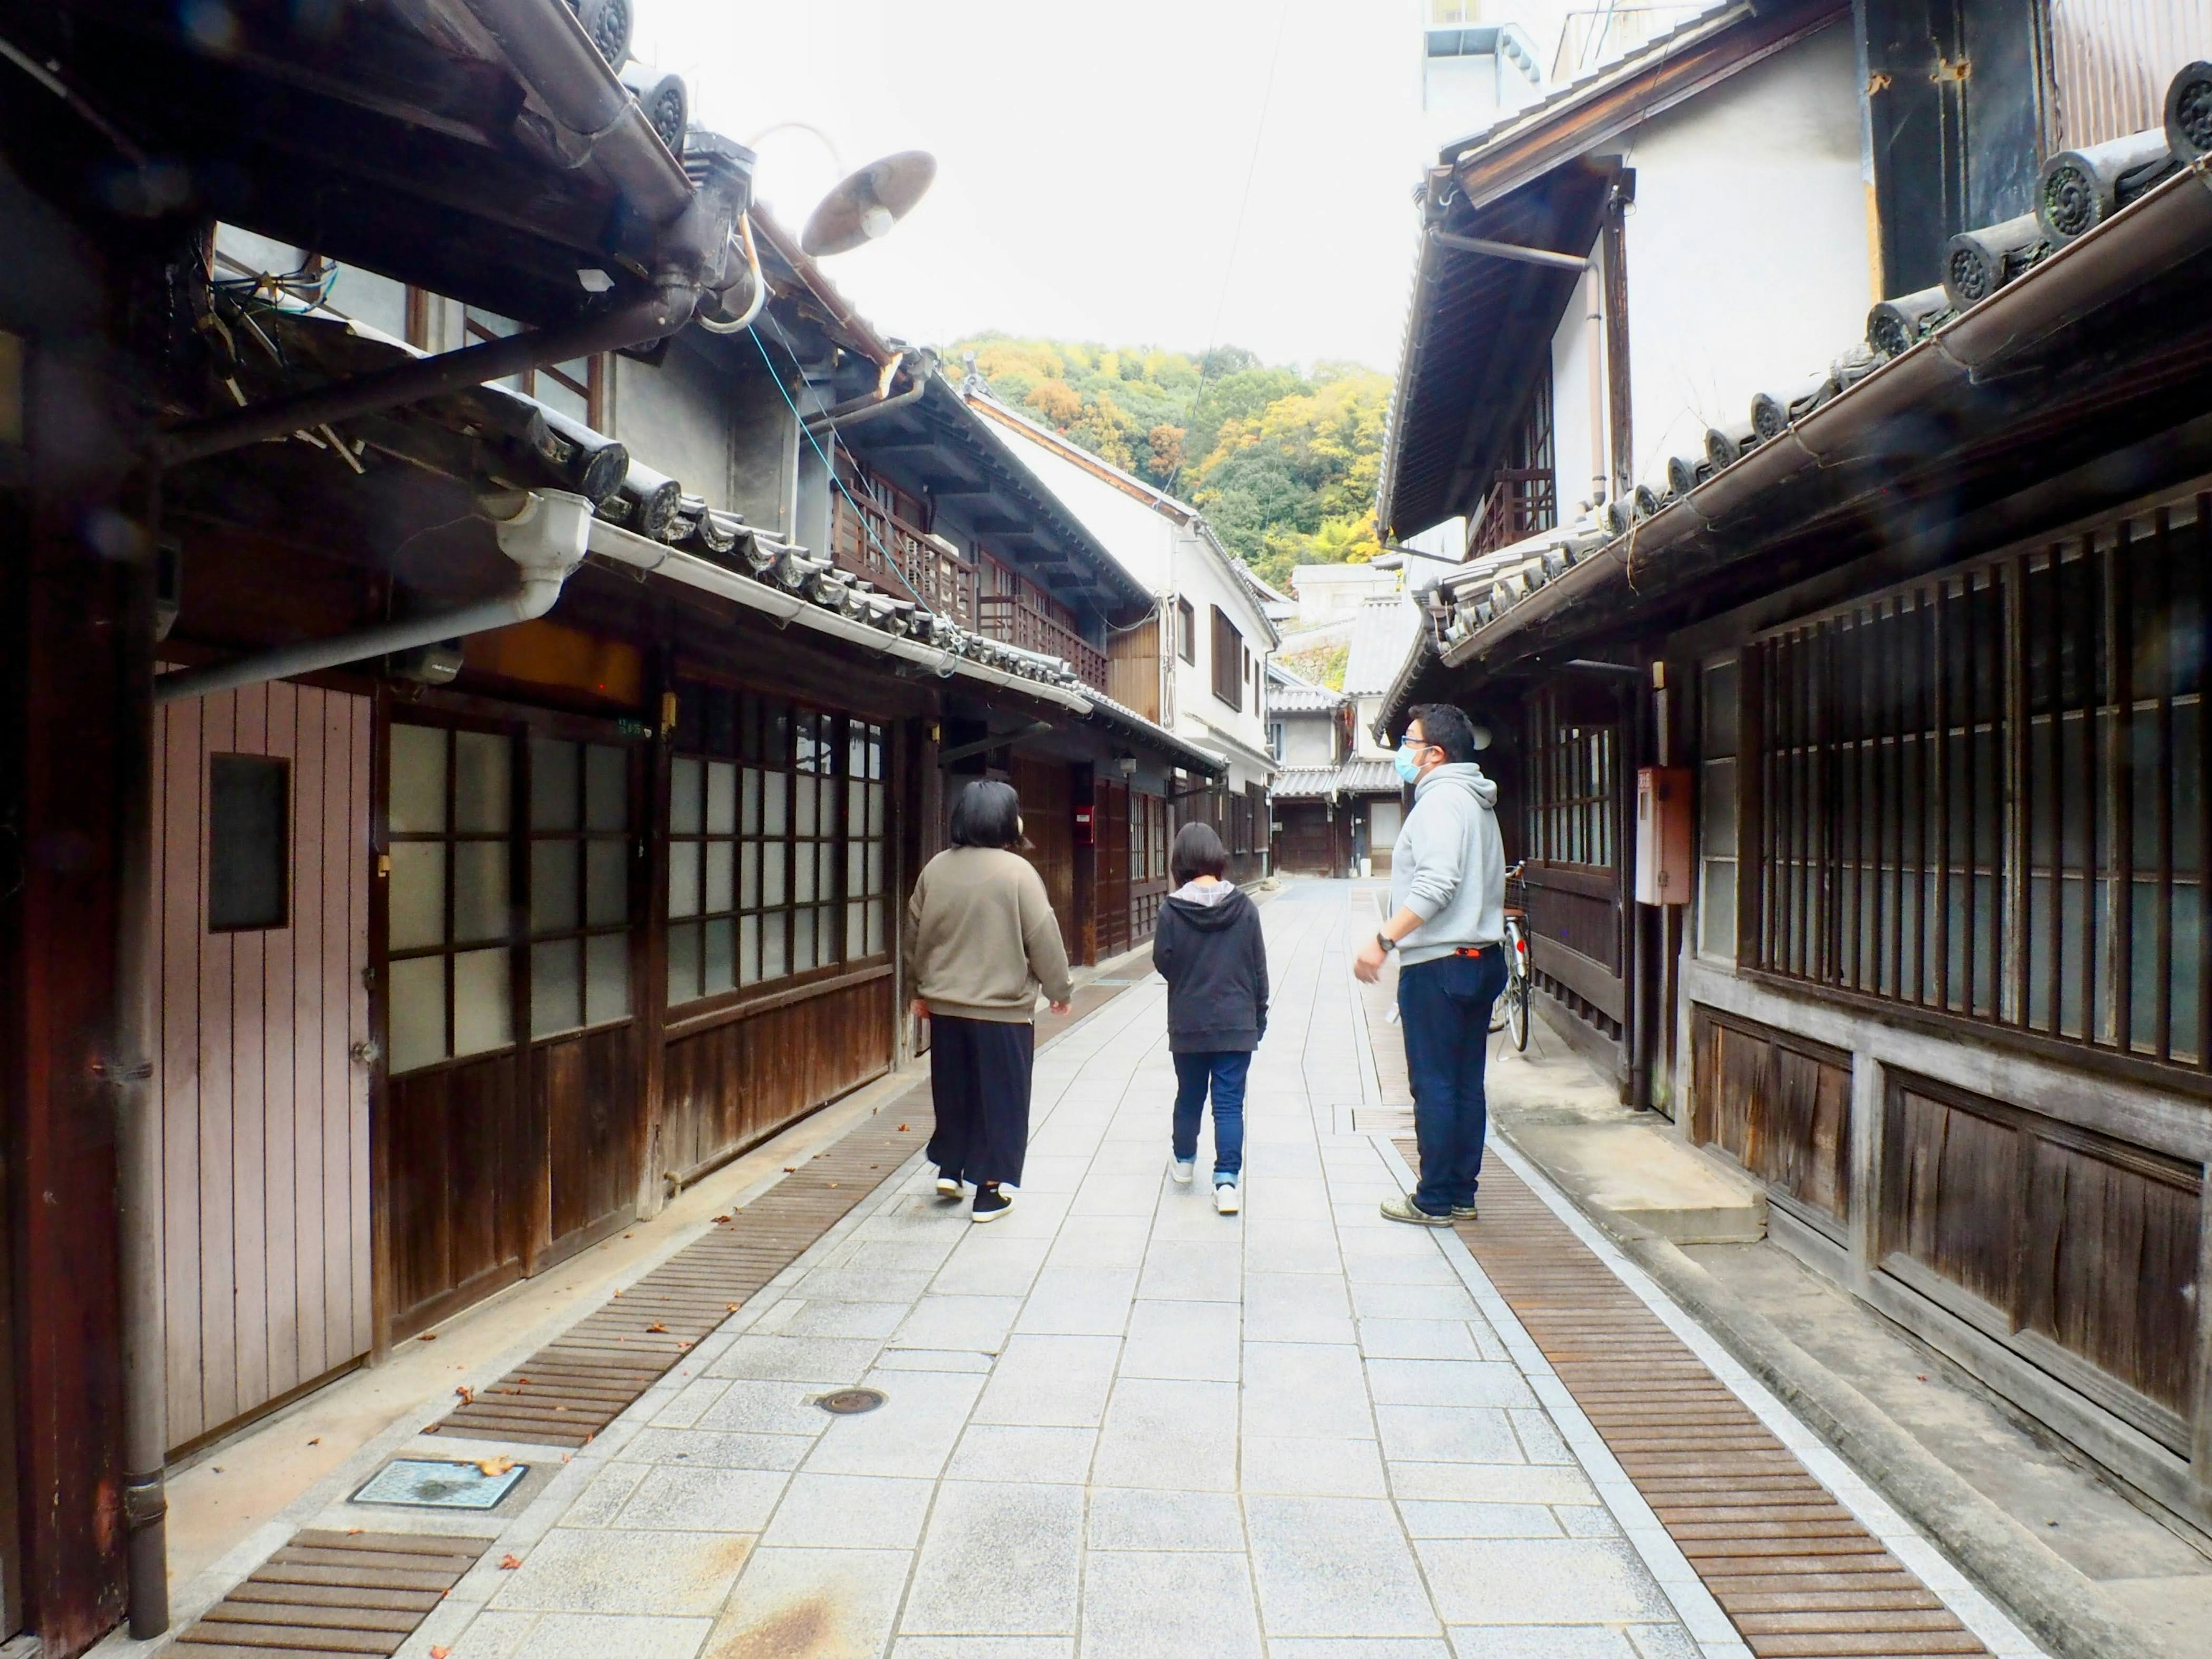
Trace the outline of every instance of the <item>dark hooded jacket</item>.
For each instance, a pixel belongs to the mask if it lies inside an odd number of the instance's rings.
[[[1209,888],[1189,883],[1164,900],[1157,924],[1152,962],[1167,982],[1170,1046],[1173,1053],[1250,1052],[1256,1048],[1266,1029],[1269,988],[1264,937],[1256,905],[1233,885],[1224,881]]]

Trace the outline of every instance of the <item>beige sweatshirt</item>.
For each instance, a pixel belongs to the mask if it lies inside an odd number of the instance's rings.
[[[1066,949],[1041,876],[1027,860],[1009,850],[952,847],[927,862],[916,883],[908,911],[907,949],[916,992],[933,1014],[1005,1023],[1031,1022],[1040,988],[1052,1001],[1066,1002],[1073,995]]]

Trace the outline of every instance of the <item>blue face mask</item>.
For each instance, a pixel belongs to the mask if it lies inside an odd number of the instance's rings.
[[[1414,745],[1408,744],[1401,745],[1395,752],[1394,761],[1395,770],[1402,781],[1409,785],[1417,781],[1419,773],[1419,755],[1425,751],[1426,745]]]

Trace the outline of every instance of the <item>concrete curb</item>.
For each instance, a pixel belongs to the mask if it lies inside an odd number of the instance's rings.
[[[1853,1388],[1821,1365],[1764,1316],[1742,1302],[1669,1240],[1576,1204],[1577,1208],[1799,1418],[1916,1525],[1959,1568],[2059,1659],[2173,1659],[2166,1645],[2113,1611],[2096,1585],[1958,1475]],[[1500,1133],[1523,1158],[1529,1156],[1509,1133]]]

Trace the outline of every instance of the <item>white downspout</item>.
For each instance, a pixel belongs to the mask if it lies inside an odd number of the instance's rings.
[[[558,600],[567,577],[584,559],[592,519],[592,503],[581,495],[551,490],[481,498],[478,505],[492,518],[501,550],[520,568],[520,581],[510,594],[319,641],[304,641],[222,663],[161,675],[155,680],[154,698],[158,704],[329,669],[532,620],[546,615]]]

